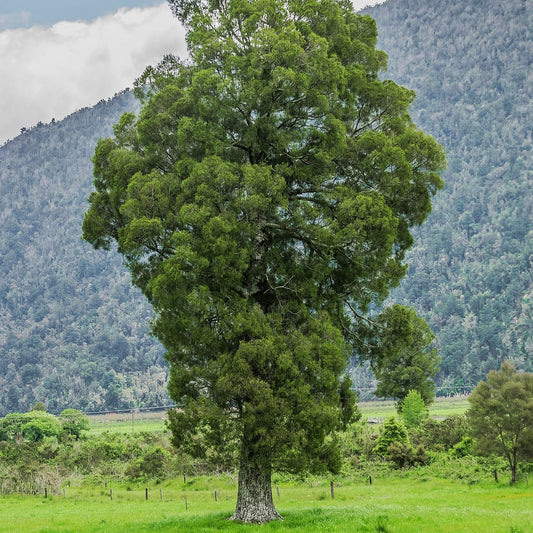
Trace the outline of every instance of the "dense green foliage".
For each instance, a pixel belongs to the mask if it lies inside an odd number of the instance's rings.
[[[79,438],[69,433],[62,418],[39,412],[54,423],[55,431],[38,439],[23,438],[19,429],[29,420],[38,418],[32,412],[9,415],[0,420],[0,429],[17,425],[17,430],[7,433],[0,431],[0,482],[5,493],[20,492],[21,487],[27,493],[43,492],[46,486],[55,493],[59,493],[59,487],[70,481],[83,480],[89,484],[97,482],[130,483],[192,478],[201,475],[235,474],[238,463],[237,447],[225,450],[204,440],[198,442],[205,449],[202,458],[176,449],[171,443],[171,433],[167,430],[132,432],[132,428],[116,430],[113,422],[108,422],[109,430],[101,433],[83,431]],[[392,417],[383,424],[369,424],[364,420],[349,426],[339,434],[336,442],[341,454],[340,476],[357,479],[370,475],[383,477],[393,470],[424,466],[428,469],[417,472],[420,477],[431,475],[474,483],[483,478],[493,480],[493,470],[497,469],[502,473],[510,472],[508,463],[498,458],[473,457],[472,440],[464,416],[455,416],[439,420],[428,419],[417,429],[407,430],[403,424]],[[276,474],[275,479],[302,479],[301,475]],[[527,471],[527,462],[521,466]],[[314,475],[307,478],[311,484]]]
[[[40,441],[5,441],[0,435],[0,484],[3,494],[0,500],[0,531],[40,531],[44,528],[60,531],[193,531],[238,531],[227,520],[236,499],[236,454],[222,462],[216,445],[207,446],[204,460],[177,451],[171,444],[169,430],[150,432],[119,432],[109,423],[110,432],[82,434],[80,439],[49,436]],[[280,490],[277,502],[285,517],[283,525],[266,530],[323,531],[328,529],[352,531],[355,525],[362,531],[378,531],[374,516],[393,531],[447,531],[456,526],[466,531],[477,531],[482,523],[482,531],[527,531],[531,521],[530,490],[524,478],[512,486],[500,482],[508,476],[509,466],[504,460],[472,456],[472,439],[467,433],[465,418],[456,416],[440,420],[427,420],[419,429],[407,431],[395,421],[388,421],[385,425],[362,422],[350,425],[337,437],[342,459],[340,473],[335,476],[307,476],[275,475],[272,481]],[[383,456],[376,443],[385,439],[388,445]],[[335,485],[335,500],[330,497],[330,481]],[[531,465],[523,464],[520,471],[531,471]],[[494,479],[495,469],[499,475],[500,485]],[[40,410],[26,414],[44,415]],[[298,521],[291,508],[298,509]],[[145,501],[146,488],[150,499]],[[510,522],[518,527],[509,529]]]
[[[389,455],[389,446],[392,444],[402,444],[409,445],[410,441],[407,429],[401,420],[391,417],[384,421],[382,432],[378,439],[375,447],[373,451],[375,454],[382,455]]]
[[[419,391],[415,390],[411,390],[404,399],[401,404],[401,410],[400,415],[402,420],[408,429],[415,428],[419,428],[425,420],[426,421],[429,417],[429,412],[425,403]]]
[[[378,380],[378,384],[375,393],[376,397],[397,399],[400,410],[404,400],[410,391],[415,390],[420,394],[427,406],[433,401],[435,388],[433,379],[438,372],[440,359],[436,348],[432,347],[434,336],[427,323],[413,309],[403,306],[395,305],[385,309],[376,319],[378,335],[374,336],[369,342],[370,366]]]
[[[41,442],[47,437],[60,438],[69,440],[72,436],[75,439],[79,439],[83,432],[89,429],[89,424],[87,416],[80,411],[73,409],[66,409],[60,414],[59,418],[43,410],[33,410],[26,413],[10,413],[0,420],[0,440],[17,444],[24,442]]]
[[[111,126],[125,110],[134,108],[136,104],[131,94],[126,92],[107,102],[103,101],[93,108],[80,111],[60,122],[37,126],[0,148],[0,381],[0,414],[27,410],[37,401],[44,402],[48,410],[57,414],[66,407],[88,410],[113,409],[158,404],[169,401],[166,391],[166,373],[160,345],[149,334],[148,321],[151,311],[138,291],[131,288],[127,274],[114,254],[96,253],[79,238],[83,211],[90,188],[91,155],[98,137],[111,132]]]
[[[337,449],[324,438],[347,421],[353,393],[340,380],[353,350],[365,357],[370,341],[387,337],[377,357],[381,360],[415,346],[413,358],[425,347],[423,342],[396,340],[412,331],[372,320],[371,305],[380,305],[405,274],[404,256],[412,244],[411,227],[422,224],[431,209],[431,198],[443,185],[438,173],[445,165],[441,147],[412,123],[408,113],[412,92],[378,76],[386,67],[386,55],[375,49],[377,33],[373,18],[355,15],[348,1],[227,0],[199,2],[170,0],[171,6],[186,27],[190,62],[176,60],[171,73],[168,60],[145,74],[156,82],[148,89],[138,118],[126,113],[114,130],[115,138],[98,141],[94,158],[95,187],[83,224],[83,237],[98,249],[116,243],[132,275],[133,283],[141,289],[155,310],[153,331],[166,347],[170,370],[169,394],[182,406],[169,414],[176,445],[190,442],[199,431],[223,445],[224,439],[236,438],[240,449],[239,494],[235,518],[247,522],[263,522],[280,517],[273,508],[270,486],[271,468],[304,471],[321,467],[337,470]],[[405,314],[398,306],[393,315]]]
[[[389,73],[397,81],[415,90],[417,95],[412,112],[413,119],[442,144],[447,152],[448,169],[443,175],[447,188],[435,199],[432,216],[415,234],[415,244],[408,257],[409,271],[394,299],[414,306],[428,321],[436,336],[436,342],[442,361],[438,385],[474,385],[508,358],[521,370],[533,371],[532,308],[533,286],[531,276],[533,203],[531,199],[532,113],[533,85],[529,76],[531,71],[533,11],[529,0],[464,0],[458,1],[422,0],[391,0],[367,11],[378,21],[379,46],[389,54]]]
[[[478,452],[488,455],[495,454],[501,455],[507,460],[512,473],[512,481],[516,480],[517,468],[520,461],[528,461],[533,462],[533,373],[518,373],[509,362],[505,361],[498,371],[490,371],[485,381],[480,382],[473,392],[469,399],[471,406],[467,413],[468,419],[471,425],[473,435],[477,440],[476,447]]]

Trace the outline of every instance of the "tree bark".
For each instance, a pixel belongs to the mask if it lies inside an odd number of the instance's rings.
[[[241,455],[238,479],[238,492],[236,509],[230,519],[240,521],[244,523],[262,524],[275,520],[283,520],[282,516],[276,511],[273,500],[271,481],[271,466],[269,461],[259,460],[251,449],[246,449],[244,446]]]

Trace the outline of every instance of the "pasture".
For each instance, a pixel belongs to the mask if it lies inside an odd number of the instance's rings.
[[[147,432],[165,430],[166,410],[154,411],[134,411],[133,413],[126,411],[113,413],[95,414],[89,416],[91,434],[99,434],[105,431],[126,433],[146,431]],[[437,398],[430,407],[430,416],[437,418],[443,418],[447,416],[464,414],[469,406],[466,395],[457,397]],[[388,417],[396,415],[395,401],[373,401],[371,402],[359,402],[358,405],[364,418],[382,421]]]
[[[157,485],[122,485],[65,487],[64,493],[47,497],[26,495],[3,496],[0,500],[0,533],[59,532],[93,533],[160,532],[269,532],[280,531],[308,533],[337,532],[440,533],[460,532],[485,533],[533,533],[533,488],[522,482],[515,486],[485,482],[474,484],[428,477],[406,477],[392,474],[382,478],[374,478],[371,486],[366,479],[335,480],[335,499],[331,498],[330,481],[326,479],[312,479],[304,481],[284,481],[278,478],[274,492],[275,504],[285,520],[261,526],[244,525],[228,521],[236,501],[236,480],[229,476],[195,478],[191,480],[173,480]],[[149,495],[146,501],[146,487]]]
[[[458,460],[442,454],[428,465],[402,470],[393,470],[383,463],[364,463],[336,477],[310,477],[303,479],[278,475],[274,477],[273,492],[276,506],[286,520],[261,526],[243,525],[227,520],[235,506],[237,491],[236,475],[230,474],[169,479],[159,482],[128,481],[118,464],[100,468],[95,475],[85,476],[72,471],[56,489],[45,494],[3,494],[0,498],[0,533],[191,532],[269,532],[280,531],[310,533],[317,532],[446,533],[454,532],[477,533],[533,533],[533,489],[525,476],[514,487],[508,484],[507,474],[500,470],[500,483],[495,482],[490,465],[468,456]],[[166,411],[154,412],[135,411],[90,416],[90,435],[121,433],[160,432],[165,429]],[[464,413],[469,406],[466,397],[436,399],[429,412],[435,419]],[[364,419],[383,420],[395,414],[394,402],[368,402],[359,404]],[[120,448],[122,441],[111,440],[107,444]],[[334,482],[334,499],[329,485]]]

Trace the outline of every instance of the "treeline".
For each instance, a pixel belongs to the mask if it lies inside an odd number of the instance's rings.
[[[171,444],[169,430],[130,433],[108,432],[93,434],[86,431],[82,414],[73,410],[57,418],[43,412],[17,413],[0,420],[0,486],[3,494],[59,494],[71,483],[102,486],[112,483],[160,482],[177,478],[187,480],[204,475],[235,474],[238,461],[238,447],[219,448],[206,440],[199,439],[195,444],[202,447],[203,455],[194,458]],[[364,480],[371,483],[396,471],[423,478],[428,476],[472,484],[495,479],[505,482],[511,478],[507,461],[496,455],[489,456],[479,455],[467,419],[464,415],[454,415],[441,420],[430,419],[426,416],[396,418],[392,417],[380,424],[370,424],[364,419],[351,425],[335,437],[335,445],[339,451],[339,459],[331,472],[317,470],[306,474],[309,478],[313,475]],[[24,431],[23,426],[30,419],[34,427],[48,427],[48,432]],[[531,470],[531,463],[520,463],[519,477],[525,478]],[[275,478],[291,477],[291,473],[276,473]],[[62,419],[71,417],[67,424]]]

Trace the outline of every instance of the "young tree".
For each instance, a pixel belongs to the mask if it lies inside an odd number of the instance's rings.
[[[408,429],[416,428],[420,428],[425,421],[429,418],[429,411],[419,391],[411,390],[404,399],[401,405],[400,417]]]
[[[385,456],[388,455],[388,449],[393,444],[398,444],[410,446],[410,441],[407,428],[401,420],[397,420],[394,416],[387,418],[383,424],[383,430],[378,440],[374,449],[374,453]]]
[[[524,460],[529,461],[533,460],[533,373],[517,373],[515,368],[506,360],[498,371],[490,371],[486,380],[479,383],[469,398],[470,408],[467,412],[467,417],[472,429],[473,435],[477,439],[476,448],[478,452],[484,455],[496,454],[501,455],[507,460],[511,471],[511,483],[515,482],[517,478],[517,469],[519,461]]]
[[[157,68],[149,68],[136,84],[143,106],[138,119],[127,113],[115,128],[115,138],[98,141],[94,157],[95,188],[83,223],[83,237],[97,247],[108,247],[116,241],[135,282],[155,308],[153,331],[164,344],[170,367],[169,394],[184,408],[169,415],[176,446],[194,446],[193,436],[200,430],[206,442],[219,446],[238,441],[240,458],[238,501],[233,519],[260,523],[279,518],[272,501],[271,469],[303,470],[338,465],[338,450],[324,438],[350,418],[354,398],[343,375],[351,351],[364,349],[373,324],[367,320],[370,304],[380,304],[405,273],[404,255],[412,242],[409,227],[423,222],[431,208],[431,195],[443,185],[438,173],[445,163],[441,147],[413,125],[407,112],[414,93],[377,76],[386,66],[386,55],[376,50],[377,29],[371,17],[355,15],[349,2],[342,0],[170,0],[171,7],[187,29],[190,62],[167,56]]]

